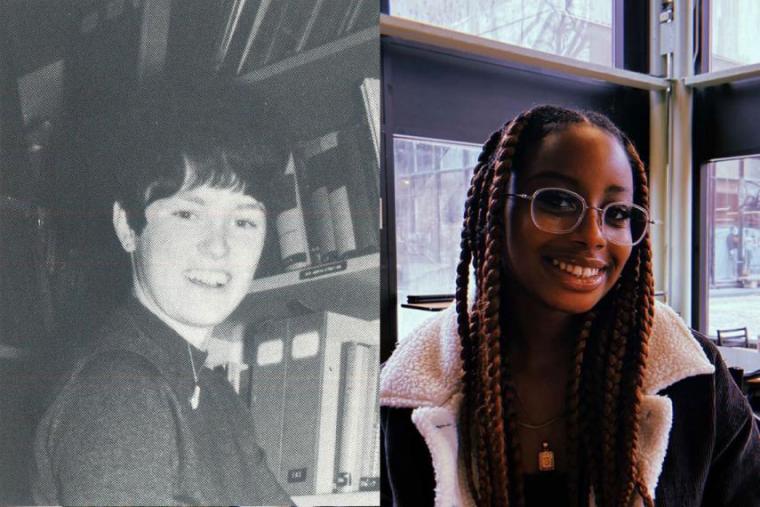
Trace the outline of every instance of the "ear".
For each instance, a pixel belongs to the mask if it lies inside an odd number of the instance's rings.
[[[122,246],[127,253],[133,253],[136,247],[136,235],[129,225],[127,220],[127,216],[125,211],[122,207],[119,202],[114,202],[113,209],[113,223],[116,234]]]

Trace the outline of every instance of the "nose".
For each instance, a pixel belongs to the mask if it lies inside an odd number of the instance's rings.
[[[602,210],[594,207],[589,207],[586,212],[581,222],[575,231],[577,240],[583,243],[590,248],[601,248],[606,245],[606,239],[604,235],[603,226]]]
[[[229,247],[226,227],[221,224],[215,224],[210,227],[210,229],[199,245],[201,252],[213,259],[219,259],[225,257],[229,252]]]

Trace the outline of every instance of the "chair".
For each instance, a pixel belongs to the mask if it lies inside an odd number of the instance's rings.
[[[746,327],[741,328],[717,330],[717,337],[718,335],[717,343],[719,346],[734,347],[740,347],[749,348],[749,341],[748,332]]]

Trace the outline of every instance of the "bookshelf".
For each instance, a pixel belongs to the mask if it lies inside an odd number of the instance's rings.
[[[370,254],[362,256],[254,280],[246,298],[232,317],[240,321],[253,322],[286,318],[299,311],[310,311],[315,312],[328,311],[340,313],[367,320],[376,319],[379,306],[379,254]]]
[[[367,44],[376,43],[379,36],[379,28],[371,27],[301,53],[244,74],[238,77],[238,81],[242,83],[253,84],[290,71],[295,70],[311,65],[315,65],[335,55],[344,56],[346,51],[361,47]]]
[[[308,6],[273,0],[248,1],[230,0],[229,16],[221,23],[214,63],[218,77],[227,78],[242,95],[240,115],[264,121],[267,131],[289,154],[281,179],[290,191],[276,191],[283,209],[272,212],[271,229],[277,236],[279,269],[267,270],[267,276],[253,280],[249,292],[231,319],[243,323],[249,394],[260,437],[266,444],[270,465],[298,505],[379,505],[379,491],[360,491],[363,478],[379,475],[365,468],[376,460],[363,450],[361,463],[345,457],[350,445],[373,440],[375,413],[343,404],[358,397],[355,390],[348,395],[344,383],[362,391],[361,399],[371,399],[370,367],[364,374],[365,380],[351,381],[375,357],[379,344],[380,263],[379,118],[379,35],[376,4],[368,0],[316,0]],[[293,357],[299,340],[315,338],[314,356]],[[358,412],[370,423],[339,429]],[[288,448],[295,442],[313,442],[306,448],[279,452],[277,442]],[[260,361],[262,344],[270,347],[271,360]],[[297,426],[278,413],[296,413]],[[334,449],[324,460],[320,449]],[[353,477],[348,484],[341,483],[343,475]],[[304,480],[290,477],[302,470]],[[311,453],[315,461],[302,460]],[[351,344],[361,344],[350,352]]]

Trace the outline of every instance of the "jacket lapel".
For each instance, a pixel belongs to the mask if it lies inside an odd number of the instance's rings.
[[[403,340],[383,367],[380,383],[380,401],[382,405],[396,407],[416,407],[412,414],[412,420],[422,435],[430,451],[436,478],[436,505],[474,506],[460,462],[457,433],[457,424],[462,395],[461,390],[462,367],[455,310],[451,307],[428,321],[409,337]],[[679,381],[692,376],[713,373],[714,369],[688,327],[672,309],[657,301],[655,311],[655,322],[649,344],[649,352],[643,385],[645,394],[642,400],[637,466],[649,493],[653,498],[665,458],[673,417],[672,402],[668,397],[657,393]],[[637,497],[633,505],[642,505],[641,498]]]

